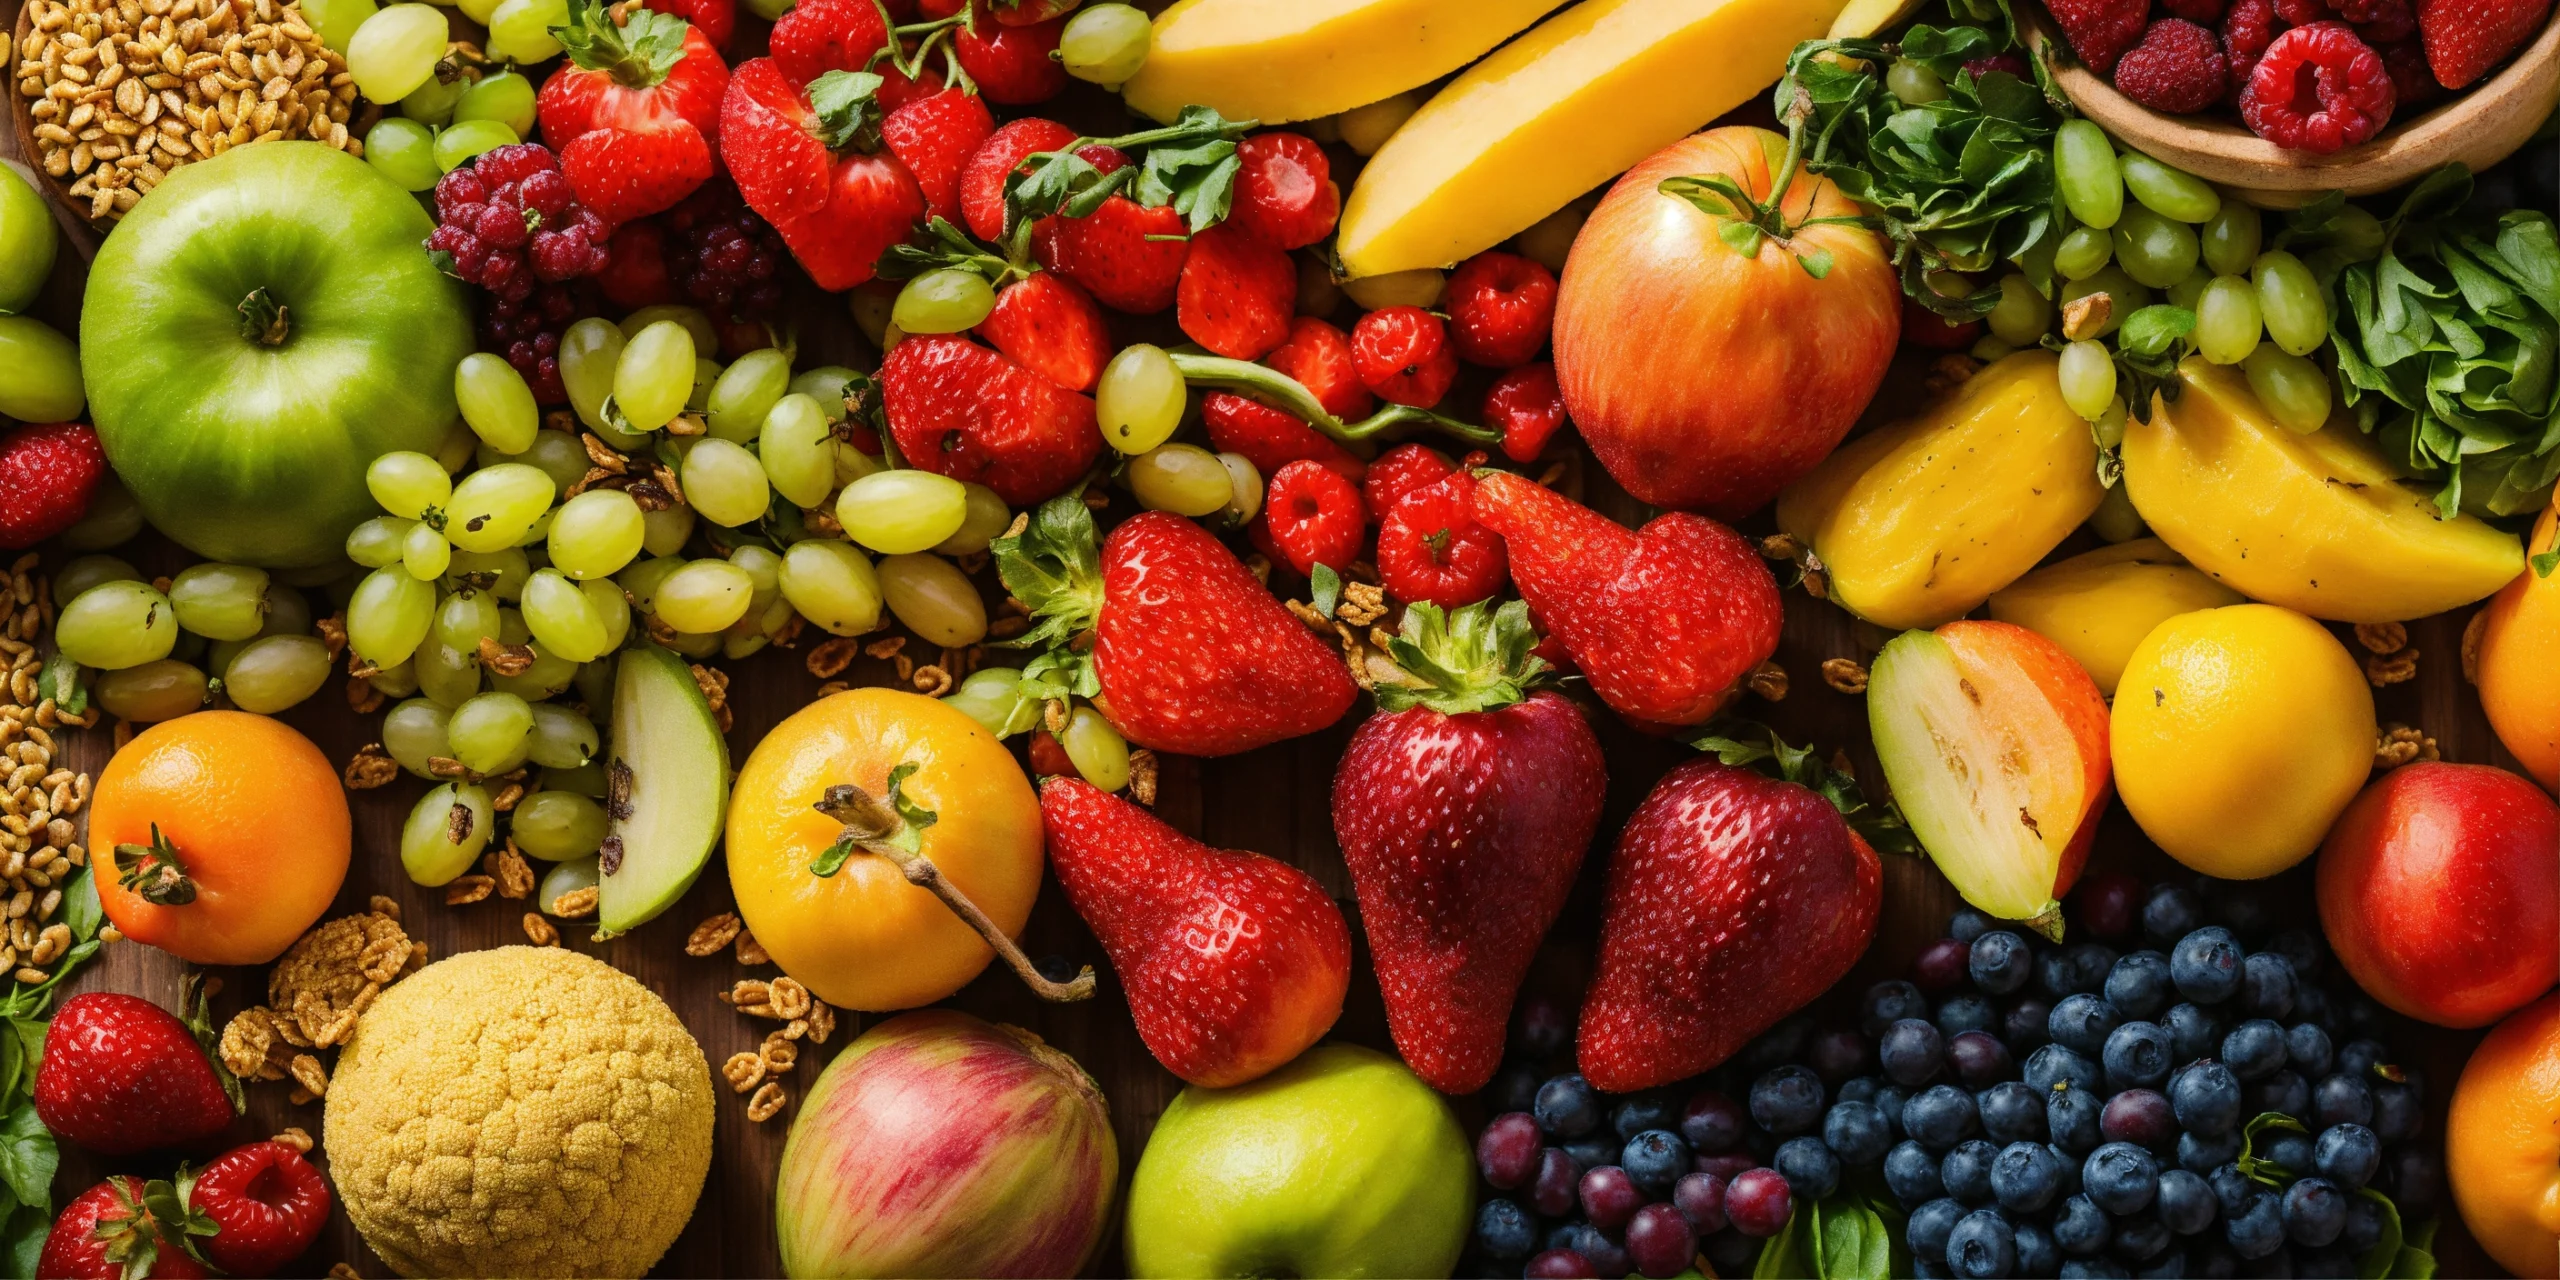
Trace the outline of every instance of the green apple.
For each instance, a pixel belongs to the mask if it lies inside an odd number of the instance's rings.
[[[620,654],[612,697],[607,772],[608,833],[599,856],[599,937],[624,933],[663,912],[690,888],[721,838],[731,776],[726,745],[711,708],[682,656],[645,642]]]
[[[1446,1101],[1395,1058],[1358,1046],[1331,1044],[1311,1050],[1287,1066],[1248,1084],[1222,1089],[1186,1088],[1161,1116],[1136,1169],[1129,1195],[1125,1244],[1132,1276],[1142,1277],[1440,1277],[1454,1268],[1470,1227],[1475,1175],[1469,1145]]]
[[[277,568],[339,561],[352,526],[379,513],[364,484],[365,467],[379,454],[399,450],[433,453],[459,418],[452,371],[474,344],[464,285],[438,271],[421,246],[434,224],[415,199],[363,161],[314,141],[248,145],[174,171],[108,235],[91,268],[81,313],[80,358],[95,426],[109,460],[153,524],[207,559]]]
[[[40,192],[31,171],[14,162],[0,166],[0,214],[0,312],[19,314],[30,308],[40,294],[56,258],[57,234],[49,202]]]

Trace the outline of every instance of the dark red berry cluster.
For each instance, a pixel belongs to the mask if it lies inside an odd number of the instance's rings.
[[[781,238],[764,219],[747,208],[732,182],[717,178],[695,191],[666,215],[669,234],[666,252],[667,276],[687,300],[723,319],[746,322],[768,318],[779,308],[783,293],[778,271],[788,252]]]
[[[559,346],[564,330],[577,319],[595,311],[577,286],[563,283],[541,285],[519,299],[503,296],[493,299],[483,314],[482,346],[502,355],[527,383],[540,405],[558,405],[569,401],[557,361]]]
[[[600,216],[579,205],[551,150],[538,144],[516,144],[493,149],[439,181],[434,194],[439,225],[424,243],[447,271],[504,299],[523,301],[542,283],[559,283],[592,273],[603,264],[610,229]]]

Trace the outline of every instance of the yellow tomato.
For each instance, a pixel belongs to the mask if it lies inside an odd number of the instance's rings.
[[[2118,793],[2147,836],[2197,872],[2230,879],[2254,879],[2279,873],[2311,853],[2369,776],[2378,731],[2371,690],[2352,656],[2326,628],[2294,611],[2271,605],[2244,604],[2177,615],[2161,623],[2136,647],[2121,678],[2111,712],[2111,750]]]
[[[1038,802],[1020,768],[998,740],[959,709],[912,693],[867,687],[840,693],[801,710],[776,727],[751,753],[733,789],[727,829],[727,861],[743,922],[780,968],[831,1005],[868,1012],[911,1008],[947,997],[976,976],[993,956],[991,948],[930,891],[909,882],[887,857],[856,851],[828,876],[812,870],[845,828],[814,808],[832,786],[852,784],[887,799],[894,770],[915,766],[897,782],[897,798],[936,816],[918,832],[919,852],[1009,936],[1019,934],[1030,913],[1042,874],[1043,840]]]

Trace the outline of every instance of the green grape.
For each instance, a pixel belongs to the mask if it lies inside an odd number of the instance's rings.
[[[266,613],[270,576],[265,569],[206,561],[179,571],[166,594],[180,626],[213,640],[243,640],[258,634]]]
[[[790,357],[776,348],[763,348],[744,355],[723,370],[713,386],[707,406],[706,424],[710,435],[743,444],[755,441],[764,429],[771,411],[788,392],[791,375]]]
[[[431,760],[453,757],[446,730],[450,715],[449,709],[427,698],[412,698],[397,704],[385,715],[381,729],[384,748],[404,769],[420,777],[433,777]]]
[[[2196,305],[2197,323],[2195,337],[2199,353],[2214,364],[2239,364],[2258,348],[2264,332],[2255,289],[2245,277],[2234,275],[2216,276]]]
[[[2104,412],[2092,422],[2092,435],[2100,449],[2114,449],[2120,446],[2124,437],[2129,411],[2122,397],[2118,396],[2110,400]]]
[[[1947,90],[1943,79],[1926,65],[1907,59],[1897,59],[1887,70],[1885,80],[1888,91],[1904,106],[1919,106],[1946,99]]]
[[[710,393],[722,371],[722,366],[716,361],[698,355],[694,363],[694,377],[685,406],[685,411],[699,415],[707,412]]]
[[[846,414],[845,397],[849,387],[864,375],[844,366],[825,365],[803,371],[792,377],[788,392],[806,394],[817,400],[831,422],[841,421]]]
[[[651,431],[667,425],[682,410],[691,390],[696,346],[694,337],[682,323],[663,319],[640,329],[623,349],[616,366],[613,384],[613,402],[634,431]]]
[[[1088,784],[1107,792],[1117,792],[1127,785],[1131,775],[1130,754],[1127,742],[1111,723],[1090,705],[1080,705],[1075,708],[1058,740],[1076,771]]]
[[[297,6],[312,29],[327,47],[343,56],[349,51],[351,38],[364,22],[378,12],[374,0],[302,0]]]
[[[671,556],[679,553],[690,537],[696,525],[696,513],[689,504],[656,510],[643,510],[644,526],[643,549],[653,556]]]
[[[1986,317],[1988,330],[2002,341],[2014,346],[2027,346],[2038,342],[2052,327],[2054,307],[2023,274],[2010,273],[1999,281],[2000,297]]]
[[[2079,227],[2067,234],[2056,250],[2055,269],[2067,280],[2083,280],[2105,269],[2113,261],[2114,239],[2106,232],[2087,227]]]
[[[272,715],[304,702],[324,686],[332,673],[332,662],[325,643],[310,635],[274,635],[251,640],[228,662],[223,679],[225,691],[240,710]]]
[[[406,537],[418,521],[396,516],[378,516],[360,523],[349,533],[345,546],[347,557],[364,568],[379,568],[402,561],[405,553]]]
[[[724,527],[738,527],[764,516],[770,505],[771,487],[764,467],[755,454],[734,442],[705,436],[697,439],[684,458],[679,478],[688,503],[702,518]]]
[[[2122,184],[2142,206],[2162,216],[2184,224],[2204,224],[2216,217],[2224,203],[2212,184],[2138,152],[2126,152],[2120,160]]]
[[[535,641],[548,651],[572,662],[592,661],[606,652],[607,633],[604,622],[595,615],[580,587],[553,568],[536,571],[529,580],[522,599],[522,613]]]
[[[2175,284],[2195,269],[2199,255],[2198,237],[2190,226],[2164,217],[2141,205],[2126,210],[2113,229],[2116,263],[2136,281],[2152,288],[2166,288]]]
[[[874,474],[887,468],[881,459],[863,451],[852,443],[838,438],[833,451],[835,484],[840,487],[868,475]]]
[[[903,469],[877,473],[848,484],[839,496],[835,511],[838,522],[852,540],[880,554],[897,554],[924,551],[956,533],[967,519],[966,488],[958,481],[926,471]]]
[[[965,332],[984,322],[995,306],[993,285],[976,272],[955,268],[942,268],[921,273],[904,284],[893,305],[893,321],[900,329],[913,334],[945,334]]]
[[[987,632],[985,605],[973,583],[950,561],[930,554],[915,553],[887,556],[877,566],[878,581],[891,613],[926,642],[949,648],[961,648],[981,641]]]
[[[438,580],[448,571],[453,547],[445,535],[430,524],[420,522],[412,525],[403,539],[401,564],[412,577],[427,581]]]
[[[1146,61],[1151,48],[1152,22],[1144,12],[1128,4],[1108,3],[1085,6],[1069,19],[1059,35],[1057,54],[1065,70],[1073,77],[1114,90],[1134,76]]]
[[[98,673],[91,687],[92,699],[114,717],[134,723],[148,723],[172,719],[196,710],[205,704],[209,685],[205,673],[189,663],[172,659],[161,659],[122,669]]]
[[[414,667],[415,659],[414,654],[411,660],[388,668],[380,668],[366,678],[368,685],[387,696],[394,698],[406,698],[418,693],[418,684]]]
[[[1097,419],[1107,443],[1124,455],[1142,454],[1164,443],[1180,425],[1187,406],[1187,384],[1162,348],[1140,342],[1121,349],[1105,367],[1095,391]]]
[[[557,357],[565,390],[579,419],[590,429],[608,427],[601,408],[612,392],[619,360],[628,340],[613,322],[593,316],[573,322],[563,333]]]
[[[690,633],[676,633],[664,647],[674,652],[694,660],[706,660],[719,654],[723,646],[724,629],[720,632],[698,634]]]
[[[121,545],[139,534],[145,522],[140,506],[123,484],[110,472],[99,477],[85,514],[57,537],[63,549],[78,552],[96,551]]]
[[[643,614],[653,612],[657,590],[667,577],[685,565],[686,561],[676,556],[663,556],[641,561],[627,567],[614,579],[633,607]]]
[[[2133,505],[2125,485],[2120,482],[2108,488],[2098,509],[2088,521],[2090,529],[2109,544],[2120,544],[2141,537],[2148,531],[2145,522]]]
[[[616,678],[617,660],[608,658],[579,666],[572,678],[580,701],[590,708],[590,714],[600,722],[609,718]],[[601,796],[606,793],[600,786],[596,789],[580,788],[582,794]],[[600,770],[602,766],[590,765],[588,769]]]
[[[52,594],[57,606],[67,605],[91,588],[106,582],[123,581],[142,581],[141,575],[129,562],[114,556],[93,554],[79,557],[67,562],[53,577]]]
[[[527,753],[531,761],[548,769],[565,769],[583,766],[595,757],[600,747],[600,735],[590,719],[569,708],[546,702],[530,705],[534,722]]]
[[[85,390],[80,368],[78,348],[71,339],[38,319],[22,316],[0,316],[0,367],[10,371],[10,377],[0,380],[0,416],[36,423],[66,422],[78,419],[85,404]]]
[[[561,899],[572,893],[597,886],[600,882],[600,859],[594,856],[564,860],[555,866],[542,878],[536,894],[539,909],[548,914],[560,915],[559,904]]]
[[[457,123],[439,132],[434,140],[433,155],[439,167],[449,173],[482,154],[502,146],[515,145],[522,137],[502,123],[488,119]]]
[[[1250,460],[1238,453],[1224,452],[1215,456],[1227,471],[1230,484],[1230,498],[1219,514],[1232,526],[1239,526],[1249,522],[1260,512],[1265,496],[1265,484],[1258,470]]]
[[[1013,513],[1001,497],[987,486],[968,482],[964,487],[966,509],[961,527],[930,550],[948,556],[968,555],[985,551],[991,541],[1002,534],[1012,521]]]
[[[848,542],[811,538],[791,545],[786,551],[777,577],[783,597],[810,622],[833,635],[846,636],[863,634],[877,627],[884,602],[877,573],[868,559]]]
[[[377,666],[389,666],[408,659],[428,634],[436,609],[435,586],[409,575],[402,567],[389,566],[372,571],[361,581],[347,607],[347,641],[358,656]]]
[[[483,673],[475,655],[430,641],[416,651],[412,664],[422,695],[449,709],[481,691]]]
[[[2070,215],[2084,226],[2104,231],[2115,227],[2124,209],[2125,188],[2123,174],[2115,150],[2101,127],[2084,118],[2065,121],[2056,131],[2054,150],[2056,180]]]
[[[474,472],[456,486],[447,513],[445,534],[459,549],[487,553],[508,548],[547,511],[556,493],[550,476],[538,468],[520,463],[507,463]]]
[[[627,338],[636,338],[641,330],[662,320],[672,320],[684,328],[693,341],[696,352],[710,352],[719,349],[719,335],[717,329],[706,312],[697,307],[678,304],[654,304],[637,309],[625,316],[620,325]]]
[[[440,10],[423,3],[393,4],[363,19],[346,42],[345,59],[358,89],[368,100],[384,103],[396,102],[428,81],[451,40],[446,17]]]
[[[118,670],[169,657],[181,630],[167,599],[147,583],[118,579],[92,586],[62,609],[56,623],[56,643],[63,654],[81,665],[106,670]]]
[[[448,590],[457,590],[467,586],[481,586],[502,602],[519,598],[524,584],[533,569],[524,550],[510,547],[487,553],[456,550],[441,585]]]
[[[2200,233],[2201,251],[2205,264],[2217,275],[2246,275],[2260,253],[2263,231],[2263,220],[2258,210],[2238,200],[2226,201]]]
[[[2279,250],[2260,255],[2251,273],[2268,336],[2288,355],[2305,356],[2318,349],[2328,338],[2329,312],[2317,279],[2306,265],[2291,253]]]
[[[451,477],[471,463],[480,445],[478,438],[458,417],[447,430],[434,455],[439,466]]]
[[[2057,371],[2060,391],[2067,406],[2085,418],[2094,420],[2102,416],[2116,393],[2117,373],[2108,349],[2096,341],[2085,340],[2069,343],[2061,353]]]
[[[492,57],[526,65],[540,63],[560,53],[563,47],[551,34],[552,30],[568,26],[567,0],[502,0],[492,11],[487,25],[490,32],[485,51]]]
[[[2306,435],[2321,430],[2330,419],[2334,392],[2329,376],[2313,361],[2275,346],[2262,345],[2241,363],[2245,376],[2261,405],[2287,430]]]
[[[568,688],[582,666],[552,653],[533,641],[528,627],[519,612],[513,609],[501,609],[501,643],[510,646],[529,646],[533,654],[533,662],[524,672],[511,676],[492,671],[488,674],[491,689],[517,695],[529,703],[545,700]]]
[[[608,776],[604,764],[598,760],[575,768],[547,768],[540,779],[544,789],[573,791],[594,798],[604,798],[608,792]],[[610,693],[610,678],[606,684],[606,693]],[[612,664],[590,664],[609,668]]]
[[[645,535],[645,516],[638,503],[622,490],[592,489],[571,498],[559,508],[552,523],[548,545],[553,565],[572,579],[606,578],[629,564],[640,553]]]
[[[1232,487],[1225,465],[1208,451],[1192,444],[1164,444],[1127,462],[1126,481],[1142,506],[1189,517],[1203,517],[1223,509],[1232,497]]]
[[[621,647],[628,633],[631,613],[630,606],[619,585],[609,578],[595,578],[578,583],[590,609],[605,632],[604,652],[609,653]]]
[[[485,776],[506,772],[525,762],[534,720],[527,700],[507,692],[487,692],[472,697],[453,710],[446,731],[456,759],[472,771]]]
[[[476,784],[448,782],[433,788],[423,796],[404,823],[400,846],[403,869],[414,883],[427,887],[441,887],[473,868],[493,835],[492,802],[485,788]]]
[[[266,597],[263,620],[255,636],[310,634],[313,628],[313,616],[310,606],[301,591],[279,582],[271,585]]]
[[[820,507],[836,485],[836,442],[820,405],[807,395],[791,394],[775,402],[762,424],[759,457],[765,480],[787,501],[802,507]],[[688,497],[693,487],[687,482]]]
[[[1041,711],[1039,701],[1021,696],[1020,670],[1006,667],[989,667],[971,674],[944,701],[969,715],[994,735],[1001,738],[1025,731],[1039,722]]]
[[[540,412],[532,392],[523,377],[503,357],[479,351],[463,358],[455,370],[455,391],[464,420],[481,440],[505,455],[520,454],[531,446],[540,426]]]
[[[724,656],[733,660],[747,657],[769,645],[792,615],[792,611],[787,601],[777,599],[762,608],[754,606],[721,635],[721,651]]]
[[[398,106],[401,117],[420,124],[441,127],[451,120],[454,108],[469,84],[467,78],[458,74],[449,79],[437,74],[431,74],[427,81],[399,101]]]
[[[796,7],[796,0],[746,0],[745,8],[769,22],[776,21]]]
[[[377,503],[392,515],[414,520],[422,518],[426,512],[443,508],[451,497],[452,482],[448,471],[429,455],[407,451],[396,451],[376,457],[369,465],[366,474],[367,488]]]
[[[544,790],[525,797],[511,816],[510,833],[520,851],[531,857],[554,862],[585,857],[596,853],[607,832],[607,814],[594,800],[572,792]]]
[[[2129,278],[2119,267],[2111,266],[2086,279],[2065,282],[2060,291],[2062,306],[2067,313],[2070,304],[2085,296],[2101,293],[2108,294],[2110,307],[2109,320],[2092,337],[2105,337],[2119,329],[2126,318],[2150,302],[2150,291]]]
[[[781,556],[767,547],[750,543],[733,548],[728,557],[729,562],[748,573],[753,584],[749,610],[750,617],[760,613],[780,596],[779,579]]]
[[[537,431],[532,444],[516,460],[538,467],[551,477],[559,490],[565,492],[583,478],[592,465],[582,444],[572,432],[547,428]]]
[[[2355,205],[2344,205],[2324,238],[2348,263],[2370,261],[2380,256],[2388,243],[2388,233],[2381,221],[2370,211]]]
[[[744,570],[721,560],[693,560],[670,574],[659,584],[653,600],[653,612],[677,633],[689,635],[715,635],[743,617],[753,595],[753,578]]]
[[[403,190],[420,193],[432,189],[444,171],[435,159],[433,131],[417,121],[401,117],[386,116],[367,132],[364,140],[366,160]]]
[[[2165,298],[2170,305],[2193,311],[2198,306],[2205,291],[2214,278],[2211,272],[2200,263],[2166,291]]]
[[[218,674],[227,671],[232,661],[250,642],[244,640],[216,641],[209,643],[202,657],[205,669]]]
[[[527,77],[511,69],[485,75],[467,87],[455,105],[452,118],[457,123],[475,120],[490,120],[504,124],[520,136],[530,134],[536,122],[536,88]]]

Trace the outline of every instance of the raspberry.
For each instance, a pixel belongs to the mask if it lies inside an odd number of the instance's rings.
[[[2221,21],[2228,7],[2229,0],[2161,0],[2161,7],[2169,12],[2171,16],[2202,25],[2210,26]]]
[[[1514,367],[1531,361],[1547,343],[1555,311],[1557,288],[1555,277],[1543,265],[1514,254],[1488,250],[1464,261],[1450,276],[1445,296],[1458,355],[1471,363],[1498,368]]]
[[[2330,0],[2275,0],[2275,10],[2278,16],[2289,25],[2305,25],[2315,22],[2333,20],[2336,14]]]
[[[2412,39],[2382,46],[2379,50],[2394,87],[2397,105],[2415,107],[2441,99],[2447,91],[2436,79],[2421,41]]]
[[[1427,409],[1444,397],[1456,375],[1458,360],[1441,319],[1420,308],[1401,305],[1367,313],[1356,324],[1353,336],[1354,363],[1363,384],[1382,398],[1395,403]]]
[[[1329,414],[1348,422],[1368,417],[1376,407],[1373,395],[1357,377],[1350,337],[1320,318],[1301,316],[1293,319],[1287,340],[1264,357],[1262,362],[1305,385]]]
[[[658,218],[642,218],[618,227],[608,241],[608,259],[595,278],[606,297],[618,306],[635,309],[646,306],[673,303],[679,297],[666,268],[663,226]]]
[[[2118,59],[2137,42],[2144,32],[2150,7],[2147,0],[2046,0],[2047,8],[2062,31],[2073,53],[2092,71],[2101,75],[2111,74]]]
[[[1540,362],[1510,370],[1496,379],[1486,393],[1481,413],[1483,425],[1501,431],[1503,454],[1517,462],[1529,462],[1540,456],[1550,438],[1567,423],[1567,412],[1553,364]]]
[[[592,274],[604,266],[609,229],[598,215],[574,202],[552,152],[537,144],[514,144],[492,150],[438,181],[434,201],[440,223],[424,243],[448,272],[505,300],[522,302],[539,283],[557,283]]]
[[[1240,166],[1234,182],[1234,197],[1229,222],[1261,242],[1286,251],[1312,244],[1332,232],[1340,210],[1340,191],[1330,178],[1329,161],[1320,147],[1310,139],[1294,132],[1278,131],[1249,136],[1238,144],[1236,155]]]
[[[2187,114],[2204,110],[2223,97],[2226,86],[2226,61],[2219,42],[2208,29],[2187,20],[2172,18],[2153,23],[2139,43],[2119,60],[2113,81],[2117,89],[2144,106],[2167,114]]]
[[[2227,100],[2235,106],[2250,80],[2251,74],[2275,36],[2275,0],[2235,0],[2225,17],[2222,34],[2226,62]]]
[[[1420,443],[1406,443],[1395,447],[1371,463],[1362,484],[1363,498],[1372,513],[1382,515],[1391,510],[1406,495],[1437,483],[1452,473],[1454,466],[1447,457]]]
[[[1382,518],[1375,561],[1388,594],[1407,603],[1427,601],[1450,611],[1489,598],[1500,591],[1507,579],[1507,556],[1501,538],[1472,517],[1469,504],[1476,482],[1470,472],[1462,470],[1404,497]]]
[[[502,355],[529,384],[538,403],[548,405],[565,403],[568,399],[558,369],[557,353],[562,333],[573,321],[594,311],[573,285],[552,284],[533,290],[522,299],[501,298],[492,302],[483,318],[482,346]]]
[[[1283,466],[1270,477],[1265,514],[1271,537],[1293,570],[1308,576],[1317,563],[1343,570],[1358,556],[1368,518],[1357,487],[1339,473],[1316,461],[1298,460]]]
[[[2004,72],[2023,79],[2029,77],[2030,69],[2022,54],[2011,52],[1970,60],[1962,64],[1962,70],[1973,75],[1977,80],[1994,71]]]
[[[764,219],[747,208],[732,182],[719,178],[705,184],[666,215],[670,234],[666,251],[667,273],[687,299],[713,313],[716,319],[744,321],[767,319],[780,307],[783,293],[778,271],[787,254],[780,237]]]
[[[2395,104],[2395,88],[2381,57],[2342,22],[2320,22],[2290,30],[2277,37],[2255,68],[2240,104],[2243,119],[2256,134],[2280,146],[2327,154],[2366,141],[2387,125]]]

